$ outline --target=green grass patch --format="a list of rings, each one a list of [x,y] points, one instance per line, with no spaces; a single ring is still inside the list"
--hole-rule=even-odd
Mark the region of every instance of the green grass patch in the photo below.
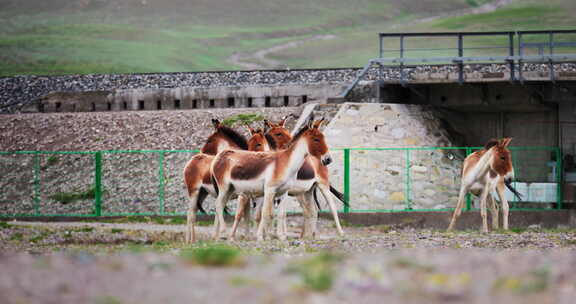
[[[365,227],[365,225],[358,224],[354,223],[352,223],[344,219],[340,219],[340,223],[342,227],[354,227],[358,228],[361,227]],[[333,227],[335,227],[335,224],[333,224]]]
[[[86,219],[82,222],[93,222],[116,223],[151,223],[163,225],[181,225],[186,224],[187,220],[186,217],[179,216],[173,217],[151,216],[144,216],[132,215],[123,217],[108,219]],[[208,225],[212,224],[208,221],[203,222],[198,220],[197,225],[203,226],[203,224]]]
[[[43,231],[38,235],[34,236],[29,239],[30,242],[33,243],[37,243],[43,240],[47,237],[53,233],[47,231]]]
[[[0,76],[40,74],[44,75],[110,73],[173,72],[240,69],[229,60],[232,53],[253,54],[259,50],[320,35],[332,35],[333,39],[309,40],[295,47],[270,53],[268,57],[279,61],[279,65],[294,68],[310,68],[360,66],[376,56],[378,45],[376,33],[394,26],[394,32],[512,30],[574,28],[573,18],[576,8],[571,0],[558,0],[543,4],[535,0],[516,1],[491,13],[444,18],[423,24],[417,22],[420,18],[455,12],[464,8],[481,6],[491,0],[431,0],[416,4],[397,1],[360,0],[355,2],[343,0],[296,1],[258,0],[235,2],[217,0],[200,3],[175,0],[163,0],[162,5],[138,5],[127,3],[117,6],[107,2],[97,7],[70,9],[58,6],[36,6],[17,1],[0,11]],[[445,43],[427,39],[424,44],[429,47],[444,47]],[[249,58],[252,63],[260,59]],[[159,0],[147,0],[151,3]]]
[[[291,263],[287,268],[288,272],[297,274],[301,280],[304,288],[314,291],[323,292],[327,291],[331,289],[336,276],[336,272],[335,268],[338,262],[342,260],[341,256],[326,252],[323,252],[315,255],[309,258]]]
[[[94,301],[95,304],[120,304],[124,303],[120,298],[113,296],[106,295],[104,296],[97,296]]]
[[[13,241],[20,241],[24,239],[24,237],[23,233],[19,232],[16,232],[11,235],[9,239]]]
[[[260,114],[254,113],[248,113],[246,114],[240,114],[228,117],[222,121],[222,124],[226,126],[232,127],[236,125],[249,125],[255,122],[256,122],[264,120],[264,116]]]
[[[10,228],[13,226],[8,223],[4,221],[0,221],[0,229],[5,229]]]
[[[488,13],[447,18],[438,21],[432,24],[432,28],[465,31],[472,30],[474,31],[496,29],[506,30],[523,29],[540,29],[545,28],[554,22],[554,18],[561,18],[564,14],[562,8],[557,6],[537,5],[531,5],[522,7],[503,8],[493,12]]]
[[[212,226],[214,224],[213,221],[197,221],[196,224],[196,226],[201,226],[205,227]]]
[[[204,247],[183,249],[179,255],[186,261],[193,264],[199,265],[216,267],[237,266],[241,265],[245,262],[243,256],[240,250],[234,247],[222,244],[210,244]]]
[[[68,204],[76,201],[94,199],[96,193],[96,189],[97,188],[93,187],[86,190],[77,192],[60,192],[53,195],[49,196],[49,198],[60,203],[64,204]]]
[[[391,262],[391,264],[396,267],[400,268],[413,269],[425,272],[430,272],[434,271],[434,267],[430,265],[426,265],[419,262],[413,259],[405,258],[406,257],[401,257]]]
[[[510,276],[504,276],[496,279],[493,283],[493,289],[499,291],[511,291],[519,294],[523,294],[536,293],[544,291],[549,288],[550,282],[550,271],[546,268],[540,268],[532,271],[525,275],[520,277]]]
[[[250,286],[262,286],[265,284],[261,281],[256,279],[240,276],[234,276],[229,279],[228,282],[231,286],[237,287]]]
[[[47,168],[51,167],[55,165],[59,162],[59,160],[58,156],[54,155],[52,155],[47,158],[46,163],[41,169],[44,170],[49,169]]]
[[[93,227],[81,227],[79,228],[69,229],[69,231],[78,232],[91,232],[95,231],[95,228]]]

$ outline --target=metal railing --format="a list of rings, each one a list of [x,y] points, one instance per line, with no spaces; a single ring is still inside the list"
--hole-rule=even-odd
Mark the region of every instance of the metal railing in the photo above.
[[[188,203],[182,178],[182,171],[186,163],[198,150],[151,150],[145,151],[50,152],[38,151],[0,152],[0,217],[73,216],[90,217],[144,215],[185,215]],[[458,194],[460,169],[463,158],[479,147],[418,147],[414,148],[355,148],[333,149],[336,161],[330,166],[332,183],[338,189],[342,189],[346,201],[350,203],[350,208],[343,207],[342,212],[440,211],[452,209]],[[511,147],[518,184],[526,181],[528,185],[538,182],[546,182],[547,191],[553,188],[556,192],[543,201],[562,209],[561,158],[560,149],[556,147]],[[469,196],[466,210],[472,210],[472,200]],[[513,210],[516,206],[517,200],[511,199]],[[374,164],[379,164],[379,169],[373,170]],[[371,191],[378,191],[377,196],[372,196]],[[543,204],[534,209],[546,209]],[[557,168],[551,173],[550,167]]]
[[[341,93],[340,97],[346,97],[349,93],[371,68],[376,67],[382,81],[382,68],[387,67],[398,67],[400,71],[400,81],[404,85],[407,81],[404,69],[405,65],[456,65],[459,83],[464,83],[464,64],[480,64],[493,63],[506,65],[509,70],[509,81],[524,81],[523,72],[523,65],[529,63],[544,63],[548,65],[550,81],[554,81],[554,63],[576,61],[576,30],[544,30],[542,31],[463,32],[392,33],[379,33],[379,46],[378,57],[370,60],[358,74],[355,80]]]

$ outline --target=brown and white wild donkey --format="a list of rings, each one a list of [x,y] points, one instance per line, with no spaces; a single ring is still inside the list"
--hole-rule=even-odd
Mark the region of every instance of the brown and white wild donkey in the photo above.
[[[512,187],[511,183],[514,176],[511,154],[507,148],[512,138],[504,138],[499,140],[494,139],[489,141],[482,150],[474,152],[465,158],[463,165],[461,184],[458,201],[448,228],[448,230],[452,230],[461,211],[464,205],[465,197],[468,192],[480,197],[480,211],[482,219],[482,232],[488,232],[487,213],[486,206],[490,208],[492,216],[492,223],[493,229],[498,229],[499,224],[497,203],[492,193],[496,190],[500,199],[503,219],[503,229],[508,229],[509,206],[505,194],[505,186],[520,199],[520,194]]]
[[[340,225],[335,205],[329,191],[343,202],[343,195],[331,186],[328,177],[328,168],[320,163],[320,159],[309,155],[298,172],[296,181],[287,194],[296,197],[302,207],[306,204],[306,200],[311,201],[310,196],[318,187],[325,198],[333,214],[338,231],[342,236],[343,232]],[[249,128],[250,133],[252,136],[248,141],[249,151],[266,151],[284,149],[291,139],[291,137],[285,126],[285,118],[277,124],[265,120],[266,125],[269,129],[265,135],[261,129],[256,130]],[[278,215],[277,234],[280,239],[285,239],[287,230],[285,204],[281,198],[278,208]],[[245,212],[249,212],[250,205],[245,202],[239,201],[235,220],[230,234],[230,238],[234,238],[240,220]],[[311,207],[311,223],[312,231],[306,231],[307,224],[305,223],[302,233],[302,237],[311,237],[315,236],[318,211],[313,204]],[[258,223],[261,214],[257,208],[256,220]],[[244,216],[245,220],[250,216]]]
[[[217,155],[211,166],[212,176],[219,192],[216,200],[215,237],[219,238],[220,234],[226,230],[223,214],[224,207],[234,193],[243,193],[255,196],[264,196],[262,211],[262,218],[258,226],[257,239],[263,241],[272,214],[273,200],[292,189],[297,177],[298,172],[304,163],[307,156],[311,155],[318,158],[323,166],[332,162],[323,135],[319,129],[324,120],[309,124],[300,130],[297,135],[293,138],[286,149],[277,151],[261,152],[230,150],[223,151]],[[310,224],[311,199],[304,197],[303,209],[306,223]],[[308,227],[307,231],[312,231],[312,227]]]
[[[213,118],[212,123],[216,131],[209,136],[204,146],[202,147],[201,152],[193,156],[188,162],[183,170],[184,180],[190,201],[188,210],[187,219],[186,242],[195,242],[195,229],[196,213],[199,208],[203,213],[202,203],[208,194],[216,197],[217,195],[212,183],[210,171],[211,164],[217,153],[227,149],[233,149],[246,150],[248,147],[246,139],[234,130],[223,125],[217,120]]]
[[[285,127],[288,118],[293,117],[293,113],[283,117],[284,118],[277,124],[264,119],[264,123],[265,129],[254,129],[249,126],[246,126],[251,137],[248,141],[248,150],[257,152],[274,151],[285,148],[291,140],[293,138]],[[234,239],[238,224],[243,216],[245,220],[245,236],[248,237],[250,230],[250,200],[261,201],[263,197],[256,197],[248,195],[243,195],[239,197],[234,223],[229,238]],[[255,204],[259,207],[256,215],[258,223],[260,220],[262,204]]]

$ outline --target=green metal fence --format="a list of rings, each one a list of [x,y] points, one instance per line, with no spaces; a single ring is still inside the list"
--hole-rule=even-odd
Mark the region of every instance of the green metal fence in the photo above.
[[[188,203],[182,178],[182,171],[186,163],[198,150],[155,150],[125,151],[117,150],[90,152],[58,152],[36,151],[0,152],[0,217],[61,216],[80,216],[84,217],[146,215],[185,215]],[[448,210],[454,206],[458,194],[460,169],[463,158],[480,147],[420,147],[416,148],[366,148],[332,149],[335,163],[330,165],[331,181],[336,188],[342,190],[351,207],[344,207],[342,212],[380,212]],[[527,194],[529,200],[542,203],[554,203],[554,208],[562,208],[561,185],[561,160],[560,149],[556,147],[512,147],[516,179],[515,186]],[[536,204],[534,209],[549,209],[552,204]],[[473,209],[473,199],[469,196],[467,210]],[[511,197],[512,207],[518,209],[518,201]],[[530,190],[543,194],[532,199]]]

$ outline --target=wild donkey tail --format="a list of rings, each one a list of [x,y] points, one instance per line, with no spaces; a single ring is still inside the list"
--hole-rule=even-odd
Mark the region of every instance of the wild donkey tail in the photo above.
[[[318,199],[317,194],[318,187],[316,185],[313,191],[313,195],[316,205],[318,209],[318,211],[321,211],[322,210]]]
[[[345,201],[343,193],[340,192],[334,188],[335,187],[330,186],[330,191],[333,195],[347,207],[349,207],[349,203]],[[313,191],[315,201],[317,205],[319,210],[321,210],[319,202],[317,197],[317,193],[316,190],[318,189],[315,189],[314,193]]]
[[[332,194],[338,198],[346,207],[349,207],[349,203],[345,201],[343,193],[340,192],[334,188],[335,187],[330,186],[330,190]]]
[[[207,213],[203,207],[203,203],[208,194],[208,193],[204,188],[200,188],[197,200],[197,206],[199,211],[203,213]]]
[[[521,201],[522,201],[522,196],[512,185],[512,181],[508,180],[509,181],[505,181],[505,184],[508,189]]]
[[[213,186],[215,190],[216,195],[220,194],[219,193],[219,190],[217,182],[214,176],[212,174],[211,177],[211,181]]]

